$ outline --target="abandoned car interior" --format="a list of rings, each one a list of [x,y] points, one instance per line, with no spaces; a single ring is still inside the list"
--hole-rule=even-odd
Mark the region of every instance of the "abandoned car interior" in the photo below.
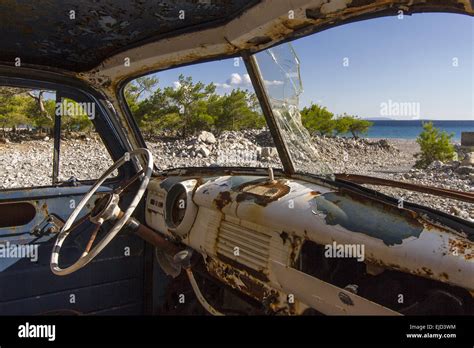
[[[454,145],[456,156],[425,163],[425,169],[390,170],[400,152],[387,140],[364,139],[365,131],[344,127],[342,120],[361,121],[340,111],[335,128],[323,133],[324,125],[308,119],[324,97],[339,105],[352,98],[355,104],[371,101],[364,80],[383,78],[382,69],[372,76],[358,74],[358,96],[347,97],[351,77],[343,75],[355,65],[382,66],[385,55],[351,56],[351,47],[375,44],[376,30],[364,32],[364,26],[420,25],[427,21],[471,30],[449,40],[471,53],[459,61],[458,81],[466,81],[464,92],[470,108],[463,124],[474,121],[472,102],[473,2],[469,0],[354,0],[110,1],[8,1],[1,1],[0,98],[0,315],[206,315],[219,316],[260,315],[349,315],[382,316],[431,315],[474,316],[474,130],[462,133],[462,143]],[[416,76],[425,69],[443,70],[424,60],[411,69],[402,53],[387,64],[387,70],[397,65]],[[363,170],[370,151],[385,153],[384,173]],[[388,101],[397,85],[421,83],[417,78],[398,84],[401,77],[389,85],[378,84]],[[440,72],[429,84],[439,84],[447,91],[457,87]],[[337,52],[338,68],[316,66],[333,51]],[[442,169],[445,180],[456,180],[457,186],[441,185],[434,179]],[[462,53],[441,50],[448,62]],[[440,99],[432,95],[433,108],[442,108]],[[423,34],[435,30],[427,25]],[[342,35],[337,42],[329,35]]]

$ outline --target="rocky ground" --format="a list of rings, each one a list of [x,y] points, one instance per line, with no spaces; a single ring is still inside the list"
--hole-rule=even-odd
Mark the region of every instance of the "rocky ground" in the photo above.
[[[33,140],[23,141],[19,143],[0,143],[0,189],[18,187],[25,187],[51,185],[52,181],[53,145],[53,140],[45,137],[46,140]],[[64,181],[73,176],[79,179],[97,179],[113,163],[105,147],[99,139],[85,137],[82,139],[75,139],[63,140],[61,148],[60,175],[60,180]]]
[[[446,164],[435,162],[425,170],[413,169],[415,161],[414,154],[420,150],[414,140],[390,139],[358,139],[318,137],[312,140],[322,162],[327,162],[335,173],[348,173],[374,176],[418,184],[433,186],[467,192],[474,192],[474,153],[468,154],[458,149],[459,160]],[[269,133],[265,131],[250,130],[239,132],[225,132],[217,136],[207,132],[185,139],[161,138],[153,139],[147,142],[155,157],[155,162],[160,169],[178,167],[219,165],[220,166],[237,166],[282,167]],[[10,140],[0,139],[0,188],[45,185],[51,184],[53,141],[46,136],[35,140],[18,138]],[[106,170],[111,163],[105,148],[95,136],[83,136],[62,140],[60,178],[65,180],[72,176],[79,179],[96,178]],[[378,190],[404,200],[420,203],[474,222],[474,204],[466,203],[406,190],[384,187],[372,187]],[[300,160],[299,164],[304,170],[304,163]]]

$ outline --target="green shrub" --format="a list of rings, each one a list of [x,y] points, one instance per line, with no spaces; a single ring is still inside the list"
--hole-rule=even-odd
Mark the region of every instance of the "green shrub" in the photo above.
[[[351,133],[354,138],[358,138],[362,134],[366,134],[373,123],[369,121],[358,118],[354,116],[344,114],[334,120],[334,129],[337,134]]]
[[[345,114],[341,116],[336,117],[334,121],[334,130],[337,136],[338,135],[343,135],[349,132],[349,128],[351,123],[352,123],[352,117],[349,116]]]
[[[369,129],[373,124],[372,122],[354,117],[353,117],[351,122],[349,126],[349,132],[351,133],[354,138],[358,138],[360,135],[365,134],[367,133]]]
[[[419,135],[416,141],[420,146],[421,152],[415,155],[418,159],[415,166],[419,168],[425,168],[434,161],[438,160],[443,162],[453,159],[455,154],[454,147],[451,143],[451,139],[454,134],[449,134],[444,131],[440,131],[434,127],[432,121],[427,123],[423,124],[423,130]]]
[[[303,126],[312,134],[316,132],[320,135],[332,135],[334,128],[334,120],[333,118],[334,114],[329,111],[324,107],[322,107],[316,104],[311,104],[311,107],[306,107],[301,110],[301,114]]]
[[[333,113],[327,110],[326,108],[316,104],[310,104],[312,106],[303,108],[301,112],[303,126],[306,127],[311,134],[316,133],[320,135],[333,135],[334,133],[339,135],[349,133],[355,138],[363,134],[367,133],[369,129],[373,124],[372,122],[358,118],[359,117],[344,114],[335,118]]]

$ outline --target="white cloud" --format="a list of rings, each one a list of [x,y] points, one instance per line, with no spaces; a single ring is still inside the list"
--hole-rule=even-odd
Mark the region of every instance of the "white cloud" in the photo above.
[[[282,85],[285,83],[282,81],[276,80],[268,81],[270,80],[265,80],[264,83],[269,86],[276,85]]]
[[[228,89],[232,87],[232,86],[226,83],[214,83],[215,86],[219,88],[221,88]]]
[[[242,77],[237,73],[232,73],[230,77],[226,82],[231,85],[240,85],[242,82]]]
[[[175,81],[174,80],[173,85],[174,90],[179,90],[177,89],[181,88],[181,83],[179,81]]]
[[[232,73],[228,79],[224,83],[220,83],[214,82],[214,85],[219,88],[228,89],[235,88],[233,87],[247,86],[251,86],[251,82],[249,74],[245,74],[241,75],[238,73]]]

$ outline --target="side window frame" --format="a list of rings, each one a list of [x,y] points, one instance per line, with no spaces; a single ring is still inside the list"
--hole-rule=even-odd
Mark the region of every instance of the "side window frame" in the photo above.
[[[22,88],[52,90],[56,92],[56,102],[62,98],[71,98],[78,102],[91,102],[95,104],[96,115],[92,121],[96,130],[112,161],[114,162],[122,156],[127,150],[123,137],[116,128],[116,124],[111,119],[110,111],[105,107],[106,103],[98,92],[90,91],[82,88],[61,83],[16,77],[0,76],[0,86],[6,86]],[[59,170],[61,142],[59,135],[60,133],[60,123],[55,122],[62,117],[55,115],[54,120],[54,146],[51,155],[52,171],[52,179],[50,184],[42,186],[24,186],[2,189],[0,191],[26,190],[45,187],[63,187],[68,186],[66,182],[57,181]],[[127,177],[129,177],[134,170],[131,165],[125,165],[118,169],[118,176],[106,180],[105,185],[114,185]],[[86,185],[93,184],[98,178],[91,179],[77,180],[82,185]]]

